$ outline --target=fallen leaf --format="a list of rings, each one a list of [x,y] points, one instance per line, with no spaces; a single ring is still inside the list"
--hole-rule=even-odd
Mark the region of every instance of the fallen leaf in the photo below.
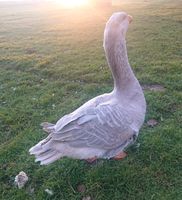
[[[45,192],[51,196],[53,195],[53,191],[49,189],[45,189]]]
[[[77,191],[81,193],[83,193],[87,190],[86,189],[85,185],[82,184],[77,186]]]
[[[26,54],[32,54],[36,53],[36,50],[32,48],[27,48],[25,51]]]
[[[91,200],[91,197],[89,196],[85,196],[87,197],[83,197],[82,200]]]
[[[155,119],[151,119],[147,121],[147,125],[151,127],[153,127],[157,125],[158,123]]]

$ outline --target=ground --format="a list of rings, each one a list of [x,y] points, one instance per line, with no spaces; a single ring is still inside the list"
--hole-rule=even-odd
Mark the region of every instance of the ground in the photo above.
[[[79,200],[89,195],[93,200],[147,200],[151,199],[164,200],[182,200],[182,155],[182,87],[181,54],[180,47],[182,40],[181,36],[182,28],[180,1],[176,0],[155,0],[151,1],[143,0],[124,1],[120,6],[102,9],[63,10],[59,7],[40,5],[36,7],[28,3],[23,5],[0,3],[0,134],[0,199],[6,200],[45,199]],[[136,144],[127,150],[128,156],[123,161],[101,160],[93,165],[89,165],[83,161],[74,160],[65,158],[47,166],[39,166],[29,154],[27,150],[45,136],[38,125],[43,121],[55,122],[63,115],[72,111],[86,101],[95,96],[112,90],[113,82],[110,71],[106,63],[102,43],[104,26],[109,16],[115,11],[124,10],[135,18],[130,26],[127,37],[128,54],[130,63],[140,83],[144,86],[147,105],[147,112],[145,122]],[[14,177],[22,170],[30,177],[27,184],[21,191],[14,186]],[[146,122],[151,119],[157,120],[158,124],[152,127]],[[45,192],[45,188],[54,192],[52,196]],[[156,84],[161,90],[150,89],[151,84],[154,89]],[[84,186],[81,192],[77,187]]]

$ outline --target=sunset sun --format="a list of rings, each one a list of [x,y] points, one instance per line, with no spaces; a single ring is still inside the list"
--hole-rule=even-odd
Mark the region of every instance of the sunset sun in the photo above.
[[[60,0],[61,5],[65,7],[74,7],[83,6],[88,4],[88,0]]]

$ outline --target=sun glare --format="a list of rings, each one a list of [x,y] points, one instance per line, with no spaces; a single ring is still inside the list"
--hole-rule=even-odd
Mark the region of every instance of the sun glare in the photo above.
[[[78,7],[83,6],[88,4],[88,0],[60,0],[61,5],[65,7],[71,8],[72,7]]]

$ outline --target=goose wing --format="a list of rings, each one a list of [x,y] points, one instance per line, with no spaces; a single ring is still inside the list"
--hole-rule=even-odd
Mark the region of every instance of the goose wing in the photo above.
[[[99,105],[95,107],[88,107],[77,113],[77,114],[73,113],[64,117],[55,125],[55,129],[49,136],[53,142],[53,140],[61,143],[65,142],[74,147],[87,147],[103,149],[110,150],[118,147],[127,143],[133,137],[134,132],[131,127],[132,119],[124,108],[118,105],[104,104],[103,105]]]

